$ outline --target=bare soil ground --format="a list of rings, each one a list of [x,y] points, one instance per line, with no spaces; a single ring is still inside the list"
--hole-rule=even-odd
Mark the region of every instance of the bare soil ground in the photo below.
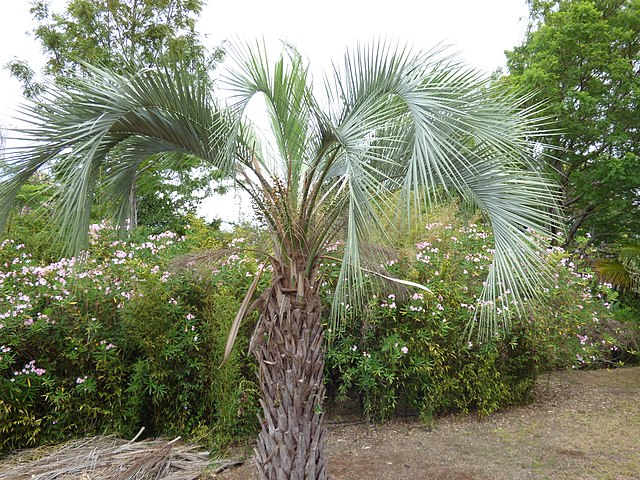
[[[354,422],[342,423],[330,418],[328,452],[330,478],[334,480],[437,480],[528,480],[533,479],[640,480],[640,367],[614,370],[564,372],[541,378],[538,385],[535,402],[526,406],[512,408],[481,419],[474,415],[453,415],[438,419],[433,426],[427,427],[416,421],[395,421],[382,426]],[[213,477],[228,480],[248,480],[253,478],[253,466],[248,459],[243,465],[228,470]]]

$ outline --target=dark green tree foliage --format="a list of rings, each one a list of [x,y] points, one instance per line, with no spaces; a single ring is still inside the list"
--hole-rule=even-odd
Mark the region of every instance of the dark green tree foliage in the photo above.
[[[207,71],[222,57],[223,51],[218,47],[210,55],[195,31],[195,24],[204,4],[204,0],[70,0],[63,12],[51,12],[48,0],[37,0],[31,3],[31,13],[37,24],[34,34],[41,44],[47,59],[43,74],[57,82],[73,77],[89,74],[86,63],[97,64],[122,72],[125,65],[154,68],[165,67],[184,69],[190,72]],[[215,169],[195,169],[195,163],[185,157],[182,168],[170,173],[162,168],[163,158],[154,156],[147,159],[145,168],[134,184],[135,198],[132,220],[134,224],[147,226],[156,232],[168,229],[180,230],[186,213],[194,213],[204,196],[208,193],[210,182],[218,177]],[[21,82],[26,98],[36,98],[43,92],[43,85],[36,79],[36,73],[25,61],[16,59],[7,65],[11,74]],[[117,153],[112,160],[118,162]]]
[[[560,134],[545,137],[544,141],[560,148],[551,166],[557,170],[564,193],[564,202],[569,222],[568,245],[580,233],[589,233],[597,243],[638,235],[640,231],[640,65],[640,0],[592,0],[588,1],[556,0],[534,0],[529,2],[531,9],[531,25],[523,44],[507,52],[509,75],[506,80],[518,89],[538,91],[533,101],[546,101],[553,126]]]
[[[203,0],[70,0],[64,12],[56,13],[50,11],[48,0],[37,0],[32,3],[31,14],[38,25],[33,32],[40,42],[47,57],[45,73],[58,79],[87,72],[82,62],[101,65],[116,70],[121,69],[126,63],[153,67],[161,65],[180,65],[193,70],[207,67],[221,56],[221,50],[216,50],[212,55],[208,55],[195,30],[195,24],[204,4]],[[12,62],[17,73],[20,62]]]
[[[34,98],[43,92],[44,86],[37,80],[36,73],[25,60],[14,59],[5,66],[12,76],[18,80],[22,85],[23,95],[27,98]]]

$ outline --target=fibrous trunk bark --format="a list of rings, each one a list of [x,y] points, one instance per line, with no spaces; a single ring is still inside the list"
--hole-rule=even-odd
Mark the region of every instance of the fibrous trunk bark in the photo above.
[[[321,304],[319,295],[304,277],[294,289],[290,283],[283,280],[276,281],[267,293],[258,323],[252,339],[252,350],[258,361],[262,394],[263,416],[260,420],[262,429],[259,435],[254,457],[258,479],[263,480],[321,480],[327,478],[326,465],[324,453],[325,433],[323,422],[322,402],[324,395],[323,374],[324,362],[323,329],[321,319]]]

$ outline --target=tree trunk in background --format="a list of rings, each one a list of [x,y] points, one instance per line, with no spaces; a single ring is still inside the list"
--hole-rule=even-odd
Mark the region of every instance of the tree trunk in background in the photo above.
[[[134,178],[131,189],[130,194],[131,215],[130,218],[130,228],[133,229],[138,226],[138,214],[137,209],[138,211],[137,192],[137,186],[136,188],[137,183]]]
[[[324,453],[325,435],[322,407],[324,395],[323,374],[324,360],[323,329],[321,319],[321,302],[319,296],[306,278],[301,278],[302,285],[299,291],[280,278],[271,288],[262,309],[260,318],[252,339],[252,350],[258,361],[262,394],[263,416],[260,420],[262,427],[255,452],[256,476],[261,480],[323,480],[327,478],[326,461]]]

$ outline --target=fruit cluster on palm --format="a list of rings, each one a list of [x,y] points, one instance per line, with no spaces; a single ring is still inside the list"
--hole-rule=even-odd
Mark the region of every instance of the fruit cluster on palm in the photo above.
[[[337,239],[345,241],[340,276],[334,298],[334,316],[345,302],[356,305],[363,299],[365,280],[360,257],[373,231],[389,228],[389,219],[410,218],[410,209],[431,203],[437,193],[459,196],[479,207],[496,233],[495,253],[478,320],[481,332],[489,332],[499,320],[500,303],[530,297],[543,266],[533,231],[548,232],[555,223],[555,189],[535,166],[535,111],[519,109],[521,102],[492,88],[482,76],[436,51],[418,54],[382,42],[350,51],[326,81],[322,98],[312,84],[306,63],[294,48],[287,46],[277,60],[270,64],[264,47],[242,48],[232,56],[237,62],[219,82],[227,93],[227,102],[213,99],[209,82],[183,71],[142,71],[129,78],[95,67],[92,75],[49,90],[47,98],[26,109],[28,143],[9,154],[0,190],[0,212],[5,218],[21,185],[39,169],[55,164],[61,230],[75,247],[81,247],[87,232],[94,187],[100,175],[118,220],[124,223],[131,214],[129,201],[136,175],[152,159],[178,165],[187,156],[212,164],[249,195],[272,240],[267,257],[273,269],[271,284],[257,302],[260,314],[250,347],[258,362],[264,414],[254,458],[259,479],[320,479],[328,477],[324,452],[325,431],[322,422],[324,335],[319,269],[328,246]],[[264,102],[270,123],[270,134],[265,136],[247,119],[247,105],[258,97]],[[237,320],[241,320],[257,282],[253,284]]]

